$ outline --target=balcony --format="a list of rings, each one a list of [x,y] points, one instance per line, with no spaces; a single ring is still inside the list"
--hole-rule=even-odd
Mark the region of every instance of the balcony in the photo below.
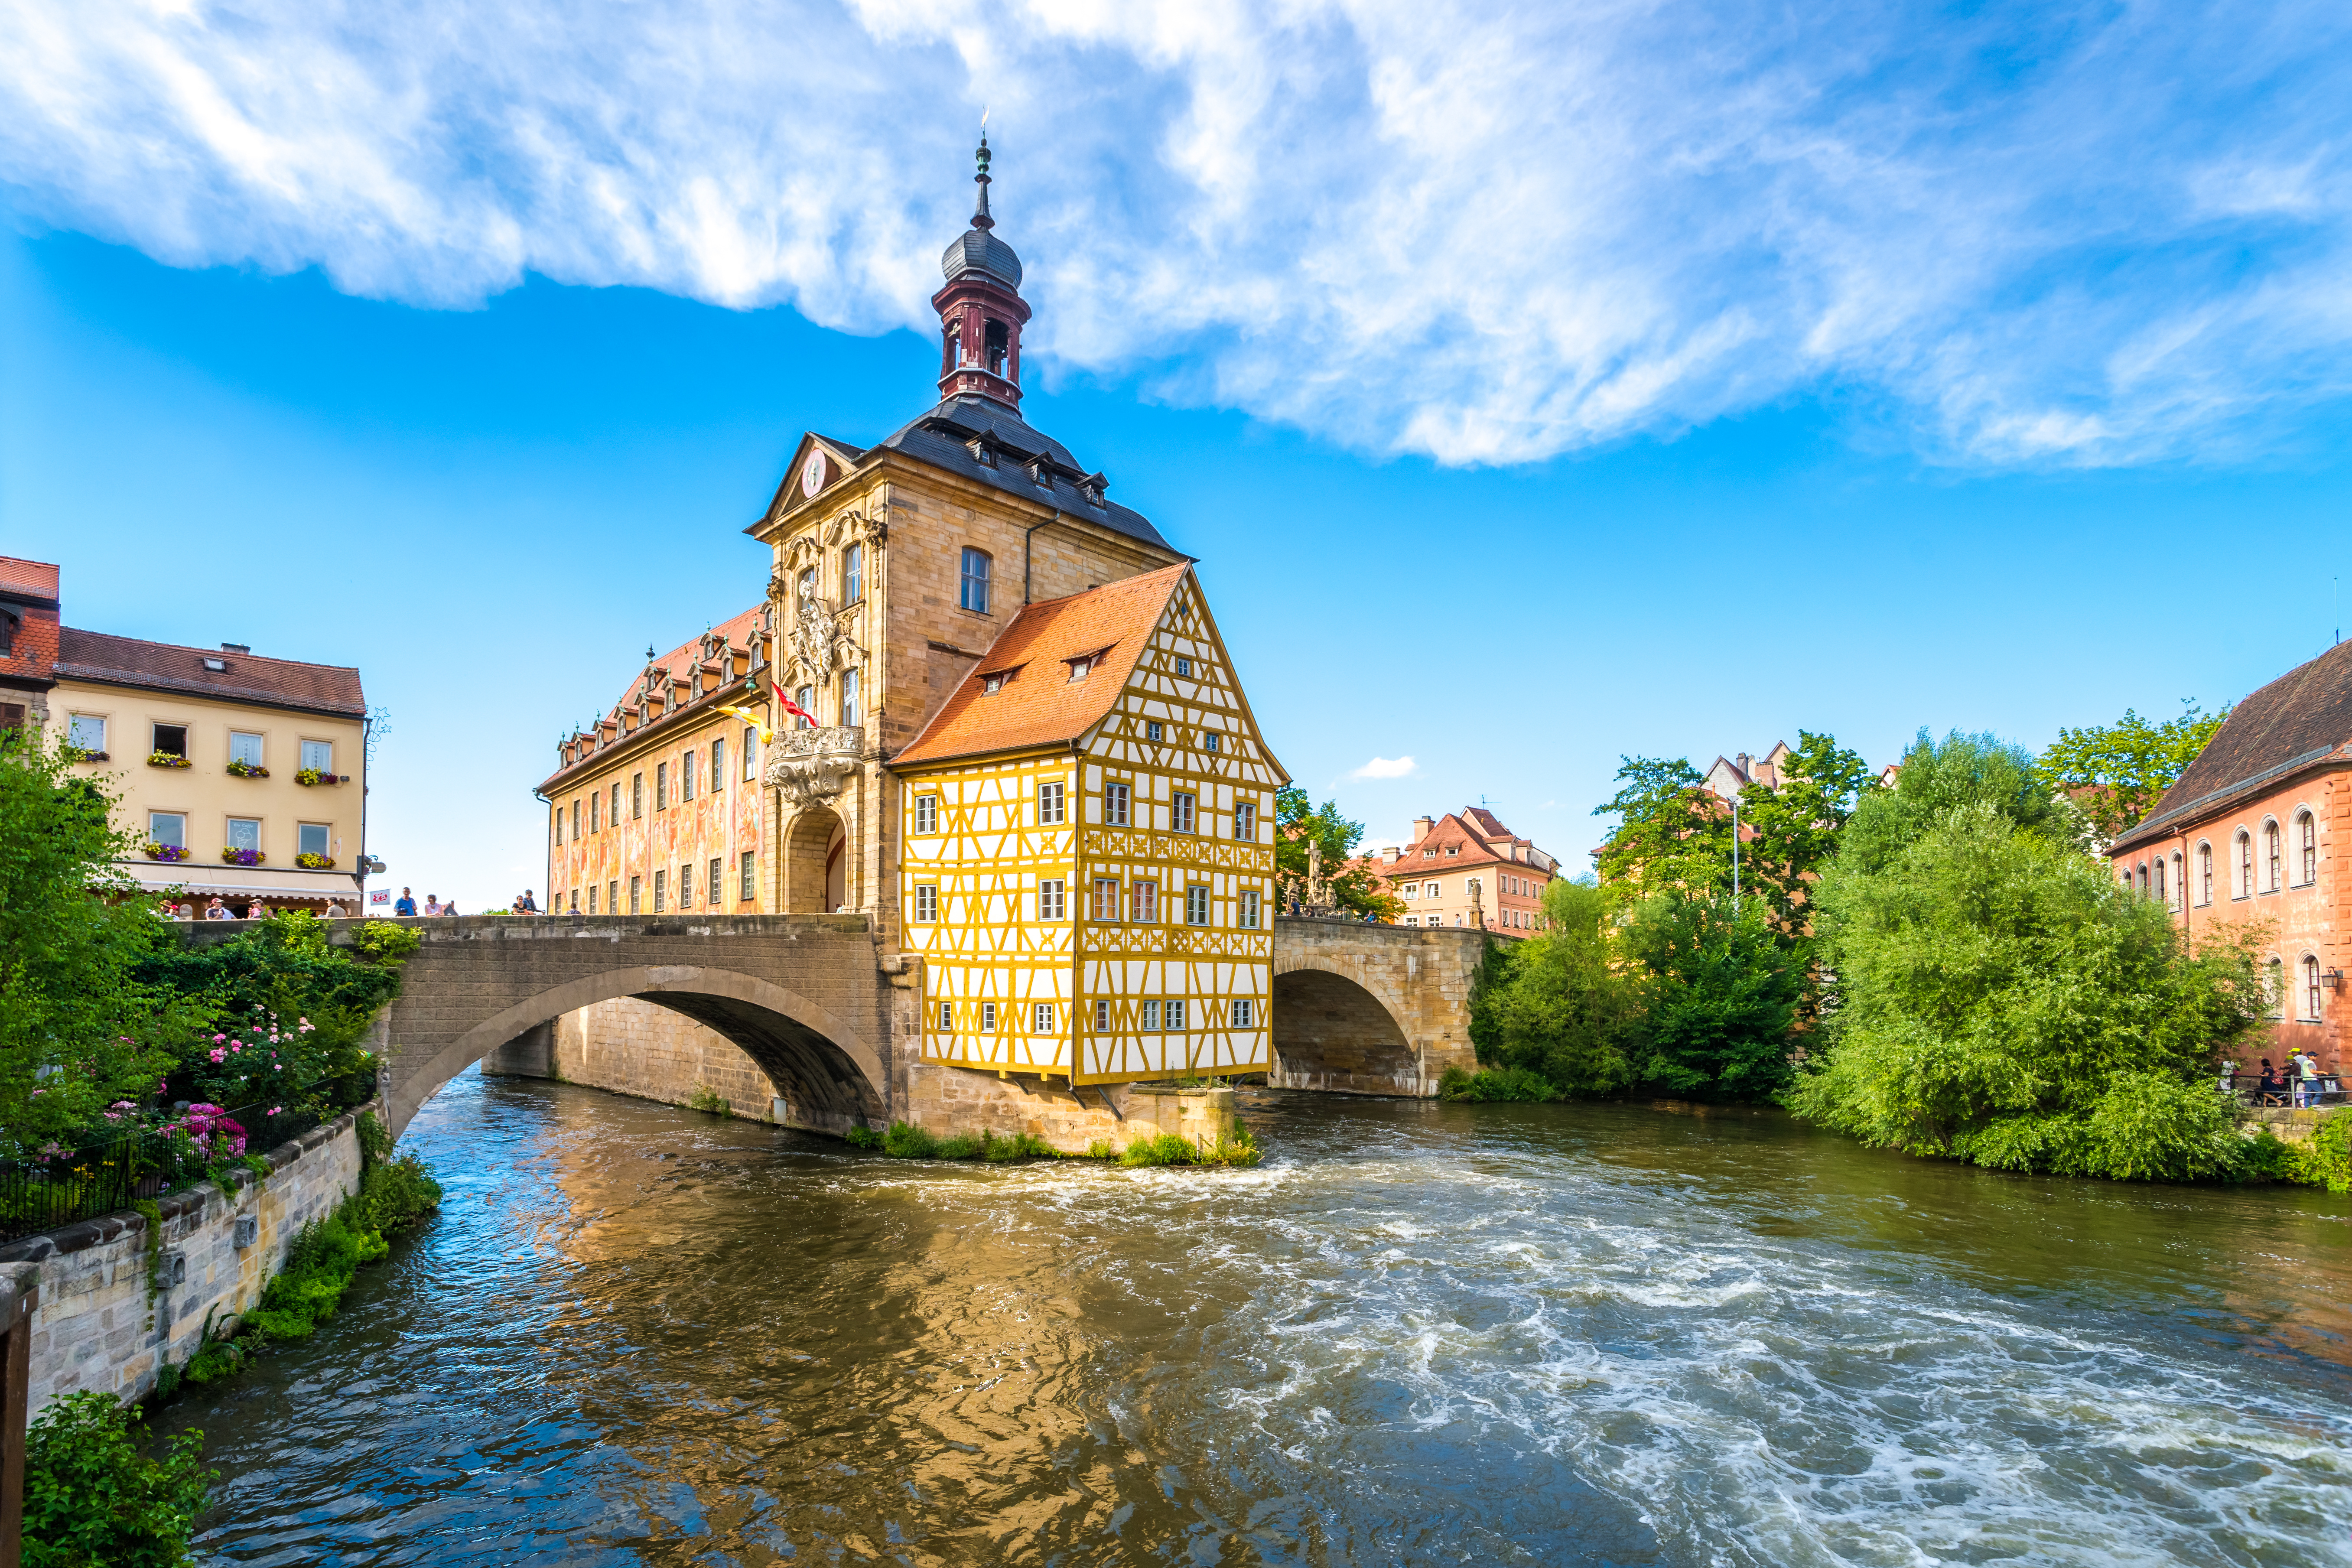
[[[793,728],[778,733],[770,743],[762,773],[763,782],[780,792],[796,807],[833,799],[840,794],[847,780],[862,768],[865,741],[861,729],[853,727]]]

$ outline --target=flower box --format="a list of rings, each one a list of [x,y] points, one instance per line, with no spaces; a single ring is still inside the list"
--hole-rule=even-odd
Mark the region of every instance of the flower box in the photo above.
[[[270,776],[267,767],[233,760],[226,767],[226,772],[235,776],[246,778],[266,778]]]
[[[63,749],[67,761],[76,763],[104,763],[110,760],[108,752],[102,750],[87,750],[68,745]]]
[[[243,849],[233,847],[224,847],[221,852],[221,858],[224,863],[247,867],[257,866],[265,863],[267,855],[257,849]]]
[[[146,846],[146,852],[151,858],[164,863],[176,863],[188,859],[189,852],[184,847],[151,843]]]
[[[147,765],[162,768],[189,768],[192,764],[190,759],[184,756],[159,751],[151,753]]]
[[[297,866],[309,869],[332,869],[336,863],[332,857],[315,853],[307,852],[297,855]]]
[[[349,781],[350,775],[341,775],[314,769],[305,769],[297,773],[295,782],[305,786],[338,784]]]

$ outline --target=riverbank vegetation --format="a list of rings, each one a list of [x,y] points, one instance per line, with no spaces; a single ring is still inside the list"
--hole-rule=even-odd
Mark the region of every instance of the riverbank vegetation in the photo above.
[[[1264,1152],[1244,1124],[1233,1136],[1212,1142],[1166,1132],[1141,1137],[1118,1149],[1107,1140],[1096,1140],[1083,1154],[1061,1152],[1041,1138],[1025,1132],[1003,1136],[986,1130],[942,1137],[904,1121],[894,1121],[884,1133],[860,1124],[852,1126],[845,1138],[854,1146],[899,1159],[1003,1163],[1028,1160],[1086,1159],[1117,1163],[1129,1166],[1245,1166],[1257,1164]]]
[[[52,1401],[30,1422],[26,1436],[21,1560],[26,1568],[178,1568],[192,1562],[191,1542],[215,1474],[201,1464],[202,1433],[190,1430],[151,1442],[143,1429],[142,1412],[100,1390],[82,1390]]]
[[[2325,1144],[2290,1145],[2240,1127],[2241,1110],[2216,1088],[2218,1062],[2241,1053],[2271,1008],[2256,972],[2258,927],[2221,928],[2189,941],[2162,906],[2119,884],[2095,847],[2146,814],[2221,721],[2191,710],[2179,720],[2067,731],[2042,758],[1984,735],[1919,736],[1887,786],[1830,737],[1802,734],[1777,788],[1755,784],[1741,791],[1737,873],[1730,808],[1684,760],[1626,759],[1597,882],[1552,884],[1536,936],[1491,949],[1472,1003],[1478,1072],[1448,1074],[1440,1092],[1457,1100],[1531,1100],[1628,1095],[1784,1105],[1799,1116],[1874,1145],[2000,1168],[2137,1181],[2328,1180],[2346,1146],[2346,1123],[2329,1122]]]

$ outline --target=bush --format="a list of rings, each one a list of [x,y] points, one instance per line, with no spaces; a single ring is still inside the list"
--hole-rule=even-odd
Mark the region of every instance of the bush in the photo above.
[[[929,1132],[910,1123],[900,1121],[892,1122],[882,1141],[882,1152],[890,1157],[905,1159],[934,1159],[939,1155],[939,1141]]]
[[[1564,1090],[1535,1071],[1523,1068],[1484,1068],[1473,1074],[1458,1067],[1449,1067],[1441,1076],[1439,1089],[1441,1099],[1453,1101],[1549,1103],[1567,1098]]]
[[[2280,1162],[2287,1178],[2307,1184],[2323,1185],[2333,1194],[2352,1193],[2352,1112],[2338,1111],[2321,1123],[2312,1139],[2303,1144],[2279,1146],[2289,1152]]]
[[[1515,943],[1491,942],[1473,999],[1472,1037],[1481,1066],[1534,1072],[1568,1096],[1610,1093],[1632,1079],[1626,1055],[1639,1023],[1643,1002],[1638,982],[1625,973],[1613,946],[1602,891],[1586,883],[1555,881],[1543,892],[1543,930]]]
[[[697,1083],[687,1105],[688,1109],[719,1116],[731,1116],[731,1102],[707,1084]]]
[[[189,1545],[215,1473],[201,1467],[201,1433],[184,1432],[164,1440],[150,1454],[132,1435],[142,1415],[101,1391],[85,1390],[50,1403],[31,1424],[26,1434],[22,1560],[26,1568],[177,1568],[193,1561]]]
[[[1807,943],[1790,943],[1768,921],[1765,900],[1750,896],[1737,909],[1722,895],[1690,896],[1677,889],[1650,899],[1636,908],[1622,931],[1622,947],[1642,971],[1643,1013],[1629,1066],[1634,1081],[1674,1095],[1753,1101],[1772,1100],[1791,1078],[1790,1035],[1803,994]]]
[[[1264,1154],[1246,1125],[1240,1125],[1234,1138],[1211,1144],[1195,1142],[1175,1133],[1162,1133],[1129,1143],[1119,1157],[1120,1164],[1133,1168],[1177,1165],[1222,1165],[1244,1166],[1256,1164]]]
[[[871,1150],[883,1148],[886,1136],[862,1122],[855,1122],[845,1136],[846,1141],[854,1147]]]

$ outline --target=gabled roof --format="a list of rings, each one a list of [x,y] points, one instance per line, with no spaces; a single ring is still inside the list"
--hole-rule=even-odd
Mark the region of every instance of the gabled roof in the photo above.
[[[0,555],[0,595],[47,602],[53,608],[59,595],[59,568],[57,564]]]
[[[1385,879],[1414,879],[1423,875],[1467,867],[1503,865],[1548,875],[1559,874],[1558,861],[1528,839],[1514,835],[1489,809],[1471,806],[1436,820],[1426,832],[1402,849],[1395,862],[1383,862],[1376,856],[1357,857],[1350,864],[1362,866]],[[1514,847],[1542,857],[1541,862],[1511,856]],[[1433,847],[1441,852],[1434,865],[1426,861],[1421,852]],[[1450,847],[1459,851],[1451,855],[1443,853]]]
[[[2225,722],[2141,824],[2116,838],[2111,853],[2166,836],[2200,816],[2227,809],[2241,797],[2320,763],[2352,762],[2352,643],[2342,643],[2259,689],[2234,706]]]
[[[1067,596],[1024,606],[991,646],[974,670],[958,686],[911,743],[892,759],[893,766],[1074,742],[1111,710],[1190,566],[1181,563]],[[1102,663],[1084,679],[1073,681],[1066,661],[1108,649]],[[1017,670],[992,693],[985,689],[986,675]]]
[[[168,645],[64,626],[60,631],[56,673],[60,678],[365,719],[367,710],[358,668],[294,662],[233,651]],[[225,666],[220,671],[205,668],[207,662]]]
[[[690,717],[698,720],[718,705],[735,678],[732,667],[724,663],[731,652],[750,652],[760,627],[765,603],[750,607],[666,654],[649,660],[625,688],[616,701],[580,733],[597,736],[604,723],[614,727],[614,741],[583,752],[576,762],[561,765],[538,787],[543,792],[576,769],[594,764],[603,754],[623,740],[631,740],[657,726]],[[687,682],[690,692],[683,703],[650,716],[634,729],[625,730],[618,721],[622,712],[638,703],[646,691],[649,677],[657,689],[667,689],[673,682]],[[706,692],[694,672],[705,662],[704,647],[716,644],[719,679],[718,689]]]

